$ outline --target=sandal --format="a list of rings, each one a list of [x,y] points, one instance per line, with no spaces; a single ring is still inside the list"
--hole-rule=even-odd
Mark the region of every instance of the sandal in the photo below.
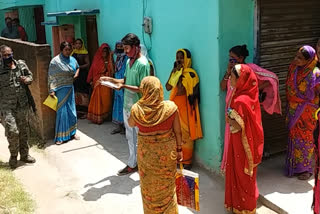
[[[122,132],[120,131],[122,131],[120,127],[119,127],[115,129],[110,133],[112,135],[117,134]]]
[[[300,180],[309,180],[309,179],[312,175],[312,173],[306,172],[302,173],[298,176],[299,181]]]

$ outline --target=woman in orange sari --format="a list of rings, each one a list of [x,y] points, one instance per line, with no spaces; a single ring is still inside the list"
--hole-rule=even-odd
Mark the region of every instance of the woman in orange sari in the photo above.
[[[110,48],[108,44],[104,43],[100,47],[95,55],[87,78],[87,82],[91,84],[93,88],[93,91],[89,105],[87,118],[94,123],[98,124],[102,124],[110,115],[112,110],[112,89],[101,85],[100,81],[100,77],[105,76],[112,77],[114,72],[113,60],[112,55]]]
[[[202,132],[199,109],[200,95],[199,82],[199,78],[195,70],[191,68],[192,61],[191,60],[191,54],[189,50],[185,49],[179,49],[176,54],[176,60],[172,71],[168,81],[166,84],[166,88],[168,91],[172,90],[170,97],[170,101],[171,100],[178,106],[182,131],[183,143],[182,148],[184,156],[183,163],[185,169],[190,169],[192,166],[192,159],[193,155],[194,141],[203,137]]]
[[[249,66],[242,64],[237,64],[233,70],[232,68],[230,83],[234,90],[232,97],[228,105],[228,113],[226,116],[226,121],[230,126],[230,142],[227,157],[225,180],[225,205],[228,210],[234,213],[249,214],[256,214],[256,204],[259,194],[256,179],[257,169],[257,165],[261,162],[263,151],[264,140],[259,99],[258,81],[256,75]]]
[[[182,160],[182,150],[181,146],[182,142],[181,130],[178,109],[173,101],[163,101],[163,90],[159,79],[152,76],[148,76],[143,79],[141,83],[140,90],[142,94],[142,98],[137,103],[132,106],[131,113],[128,122],[131,127],[137,126],[139,128],[137,157],[138,161],[139,169],[141,191],[143,202],[144,214],[158,214],[162,213],[169,214],[177,214],[178,212],[175,181],[177,160]]]

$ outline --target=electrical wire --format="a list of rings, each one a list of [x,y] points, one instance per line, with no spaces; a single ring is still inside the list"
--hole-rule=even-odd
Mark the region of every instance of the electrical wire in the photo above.
[[[152,48],[152,41],[151,34],[147,34],[149,35],[150,45],[150,46],[149,48],[146,44],[145,37],[144,25],[142,25],[142,34],[143,42],[145,46],[147,49],[147,51],[150,51]],[[144,18],[146,17],[146,13],[148,5],[148,0],[142,0],[142,23],[144,23]]]

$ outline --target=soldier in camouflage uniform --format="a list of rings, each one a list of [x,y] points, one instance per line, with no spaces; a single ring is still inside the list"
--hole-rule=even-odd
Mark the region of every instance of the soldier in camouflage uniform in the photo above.
[[[11,154],[9,162],[10,167],[14,169],[17,167],[17,157],[20,152],[20,161],[27,163],[35,163],[35,159],[29,155],[28,136],[28,125],[27,116],[30,104],[30,100],[28,100],[30,92],[27,86],[32,83],[33,79],[32,74],[23,60],[13,60],[13,53],[11,48],[7,46],[1,46],[0,49],[2,61],[0,68],[0,107],[2,115],[2,123],[5,127],[5,132],[9,145],[9,149]]]

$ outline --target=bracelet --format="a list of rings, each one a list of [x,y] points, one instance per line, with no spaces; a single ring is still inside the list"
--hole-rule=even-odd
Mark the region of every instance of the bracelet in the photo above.
[[[177,148],[176,152],[177,151],[178,152],[182,152],[182,148]]]

